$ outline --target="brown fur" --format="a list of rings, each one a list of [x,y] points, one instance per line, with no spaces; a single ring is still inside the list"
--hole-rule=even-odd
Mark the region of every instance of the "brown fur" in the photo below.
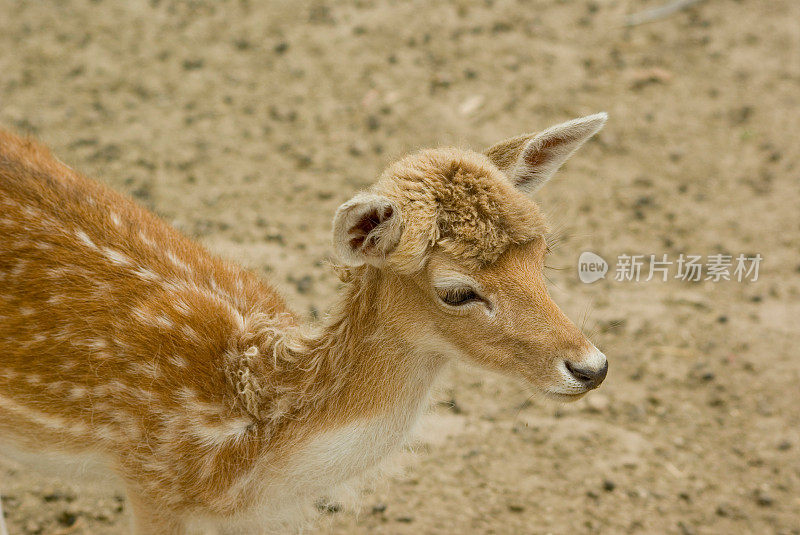
[[[392,256],[398,267],[414,271],[419,270],[431,249],[436,246],[460,260],[477,267],[493,262],[511,245],[524,243],[545,233],[546,227],[537,205],[523,193],[516,189],[506,176],[495,167],[487,156],[475,152],[444,148],[424,151],[408,156],[388,168],[373,190],[397,201],[403,213],[404,229],[401,242]]]

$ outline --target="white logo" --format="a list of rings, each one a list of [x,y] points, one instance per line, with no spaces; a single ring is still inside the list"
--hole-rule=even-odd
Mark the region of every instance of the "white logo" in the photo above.
[[[605,277],[608,270],[608,263],[602,257],[592,252],[586,251],[580,254],[578,262],[578,269],[579,279],[584,283],[589,284]]]

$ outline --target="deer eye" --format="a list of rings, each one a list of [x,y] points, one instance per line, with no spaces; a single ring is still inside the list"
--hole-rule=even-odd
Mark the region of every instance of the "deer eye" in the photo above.
[[[480,299],[479,295],[471,287],[464,287],[441,289],[437,289],[437,293],[440,299],[446,304],[450,306],[461,306]]]

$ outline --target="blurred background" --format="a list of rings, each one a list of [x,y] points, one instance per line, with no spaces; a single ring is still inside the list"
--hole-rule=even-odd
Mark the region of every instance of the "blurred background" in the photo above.
[[[630,16],[664,4],[667,0],[303,1],[0,1],[0,126],[41,138],[67,164],[131,196],[219,254],[241,262],[273,281],[298,311],[312,319],[323,315],[339,284],[328,266],[330,221],[337,205],[371,183],[389,161],[418,148],[447,144],[480,149],[500,139],[599,111],[609,112],[609,124],[536,196],[561,236],[548,273],[554,298],[609,356],[610,374],[600,391],[566,407],[538,400],[519,382],[458,365],[447,371],[412,448],[399,456],[395,471],[361,496],[359,512],[333,506],[323,511],[315,532],[409,534],[490,533],[800,533],[800,161],[800,1],[707,0],[644,24]],[[89,485],[30,472],[0,458],[0,488],[11,534],[128,534],[126,500],[113,485]],[[613,263],[620,254],[667,254],[673,261],[681,254],[763,255],[757,282],[614,281]],[[607,278],[589,285],[578,281],[576,260],[582,251],[594,251],[612,264]]]

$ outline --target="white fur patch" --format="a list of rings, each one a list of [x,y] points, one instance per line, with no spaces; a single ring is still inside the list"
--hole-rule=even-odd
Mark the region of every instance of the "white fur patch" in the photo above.
[[[78,238],[83,244],[92,249],[97,250],[98,248],[85,231],[81,230],[77,230],[75,233]]]
[[[137,267],[133,272],[136,276],[146,281],[151,282],[159,281],[161,278],[158,274],[147,268],[143,267]]]
[[[85,436],[88,432],[88,426],[82,422],[72,422],[62,418],[41,412],[20,404],[15,401],[8,398],[0,397],[0,405],[4,410],[32,423],[39,425],[46,429],[76,436]]]
[[[108,247],[103,247],[103,254],[113,263],[117,265],[121,265],[126,266],[131,265],[131,259],[126,255],[118,251]]]

